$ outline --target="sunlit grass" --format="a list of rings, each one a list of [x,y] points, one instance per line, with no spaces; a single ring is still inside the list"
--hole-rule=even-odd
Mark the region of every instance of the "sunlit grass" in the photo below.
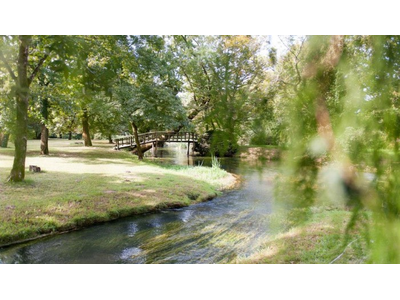
[[[319,207],[307,222],[299,226],[291,227],[284,231],[270,236],[269,238],[259,250],[249,257],[239,259],[235,262],[242,263],[247,263],[296,264],[300,263],[305,264],[322,264],[337,263],[341,264],[358,263],[364,263],[368,261],[364,229],[359,226],[354,228],[350,231],[348,236],[344,235],[347,224],[351,217],[351,212],[346,210],[338,209],[329,209],[325,207]],[[276,222],[282,222],[282,216],[276,215],[272,215]]]

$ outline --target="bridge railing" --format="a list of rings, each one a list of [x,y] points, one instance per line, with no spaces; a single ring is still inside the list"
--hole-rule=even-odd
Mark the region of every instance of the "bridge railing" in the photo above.
[[[141,145],[160,141],[169,142],[197,142],[197,135],[193,132],[180,132],[176,133],[172,131],[157,131],[155,132],[151,132],[139,134],[138,135],[139,142]],[[136,146],[136,142],[133,136],[126,136],[126,137],[115,139],[115,149],[119,150],[119,149],[123,148],[132,147]]]

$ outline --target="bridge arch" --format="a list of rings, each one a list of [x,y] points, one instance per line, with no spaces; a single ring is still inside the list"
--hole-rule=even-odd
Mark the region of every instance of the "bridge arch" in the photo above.
[[[146,133],[138,134],[140,145],[153,144],[160,142],[197,143],[198,141],[198,135],[193,132],[185,132],[163,131],[156,131],[154,132],[150,132]],[[122,138],[114,139],[115,143],[114,150],[127,149],[134,150],[137,146],[133,135],[129,135],[131,136],[126,136]]]

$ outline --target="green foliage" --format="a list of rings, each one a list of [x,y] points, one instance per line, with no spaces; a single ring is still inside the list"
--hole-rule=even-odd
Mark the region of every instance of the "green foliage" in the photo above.
[[[100,133],[104,136],[120,134],[130,130],[130,123],[134,121],[142,133],[149,130],[177,130],[196,127],[199,134],[213,129],[224,133],[222,146],[213,142],[214,151],[222,152],[229,148],[236,148],[238,143],[247,143],[252,135],[246,134],[252,121],[263,119],[257,110],[270,111],[271,107],[264,109],[265,78],[265,68],[268,62],[258,55],[261,48],[260,39],[249,36],[93,36],[31,36],[30,71],[32,71],[43,56],[48,56],[30,87],[29,122],[32,132],[37,138],[43,123],[49,128],[51,133],[60,134],[64,132],[82,132],[81,122],[84,116],[89,119],[91,133]],[[3,107],[8,106],[9,110],[2,110],[1,124],[2,128],[13,124],[14,92],[11,85],[3,84],[7,95],[0,103]],[[4,36],[0,45],[6,61],[15,61],[17,56],[17,36]],[[1,74],[7,75],[5,65],[0,63]],[[271,116],[267,125],[269,132],[273,122]],[[49,112],[43,115],[45,101]],[[10,81],[10,76],[1,76],[6,80]],[[276,62],[272,58],[271,65]],[[270,134],[276,135],[276,130]]]
[[[175,72],[177,64],[171,52],[168,48],[165,39],[155,36],[131,37],[133,42],[129,51],[132,57],[130,63],[126,62],[126,68],[130,75],[120,80],[113,90],[120,109],[121,118],[125,121],[128,126],[133,121],[142,133],[151,130],[172,130],[186,123],[186,114],[181,102],[177,95],[180,89],[181,84],[177,78]]]
[[[104,136],[119,134],[128,131],[130,120],[134,117],[144,131],[152,129],[172,129],[183,124],[187,126],[185,112],[177,95],[181,84],[176,75],[177,61],[168,49],[167,39],[159,36],[31,36],[32,68],[42,55],[46,53],[52,55],[43,65],[31,87],[29,110],[29,121],[31,128],[39,128],[35,135],[39,135],[41,124],[45,124],[53,133],[74,132],[82,131],[80,121],[85,111],[89,118],[89,122],[94,132],[99,132]],[[13,85],[4,65],[0,63],[0,70],[2,85],[0,128],[10,131],[15,120]],[[10,62],[16,59],[17,49],[14,35],[2,38],[1,49],[6,61]],[[47,119],[42,114],[44,98],[50,103]]]
[[[297,214],[299,208],[307,208],[330,199],[330,194],[336,195],[336,203],[352,207],[353,215],[347,225],[346,234],[355,226],[362,226],[371,234],[362,237],[370,252],[370,262],[400,263],[398,253],[399,237],[397,229],[400,209],[399,188],[399,159],[400,117],[398,100],[400,51],[400,39],[396,36],[386,36],[360,37],[356,36],[336,37],[327,37],[309,37],[298,57],[302,59],[291,69],[300,73],[298,84],[292,85],[290,89],[284,84],[278,94],[277,101],[286,104],[284,111],[280,111],[277,115],[284,120],[287,136],[288,151],[284,163],[284,172],[277,189],[277,194],[285,207],[291,208],[297,221],[304,221],[308,214]],[[372,219],[366,222],[362,215],[366,210],[371,212]],[[367,170],[373,173],[373,179],[366,179],[363,173]],[[345,238],[342,247],[350,240]],[[292,50],[300,46],[293,45]]]
[[[259,100],[260,95],[258,92],[264,77],[265,62],[259,58],[260,43],[257,39],[250,36],[181,36],[175,38],[174,48],[181,61],[179,69],[181,75],[185,81],[184,90],[188,98],[187,107],[190,112],[189,119],[193,119],[197,131],[201,134],[211,131],[223,133],[223,144],[211,142],[211,152],[218,152],[223,156],[229,147],[236,148],[238,144],[240,137],[244,136],[253,117],[251,113],[254,107],[254,103]]]

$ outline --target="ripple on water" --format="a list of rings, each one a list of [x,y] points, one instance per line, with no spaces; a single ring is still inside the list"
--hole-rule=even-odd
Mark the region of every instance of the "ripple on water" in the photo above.
[[[127,232],[128,236],[128,237],[132,237],[137,233],[139,229],[137,224],[136,223],[133,223],[129,224]]]
[[[124,249],[120,255],[120,258],[124,260],[128,260],[134,256],[135,256],[141,253],[143,251],[140,248],[136,247],[132,247],[130,248]]]
[[[194,211],[189,209],[184,211],[183,211],[181,215],[181,220],[185,223],[187,223],[192,217],[194,212],[192,212]]]

